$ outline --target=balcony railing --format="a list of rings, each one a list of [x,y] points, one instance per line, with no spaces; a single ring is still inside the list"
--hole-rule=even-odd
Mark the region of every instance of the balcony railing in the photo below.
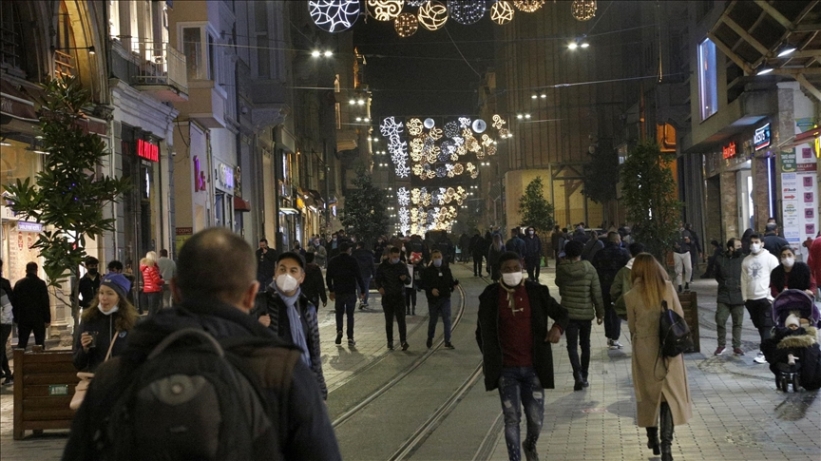
[[[54,50],[55,76],[63,77],[75,75],[75,63],[74,58],[71,54],[58,50]]]
[[[135,85],[158,86],[170,87],[187,98],[188,91],[186,67],[186,60],[185,56],[168,43],[144,41],[140,42],[133,42],[131,46],[132,56],[137,60],[136,75],[132,76]]]

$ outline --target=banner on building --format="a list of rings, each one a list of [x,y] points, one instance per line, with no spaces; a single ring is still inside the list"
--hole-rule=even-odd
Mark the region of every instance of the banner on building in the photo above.
[[[818,221],[818,189],[817,164],[811,148],[804,147],[792,152],[782,152],[782,171],[787,171],[782,174],[782,190],[781,194],[782,204],[784,237],[796,249],[801,248],[801,243],[809,237],[814,238],[819,230]]]

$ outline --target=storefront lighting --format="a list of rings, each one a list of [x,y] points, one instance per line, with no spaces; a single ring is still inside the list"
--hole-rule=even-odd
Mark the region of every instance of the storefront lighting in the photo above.
[[[772,72],[775,69],[767,67],[769,68],[764,68],[758,71],[757,74],[758,75],[764,75]]]
[[[790,46],[786,46],[779,52],[777,56],[778,58],[782,58],[787,56],[791,54],[797,50],[797,48],[795,47]]]

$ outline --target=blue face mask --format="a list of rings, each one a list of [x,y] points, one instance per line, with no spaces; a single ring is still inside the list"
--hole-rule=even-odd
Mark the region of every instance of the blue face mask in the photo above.
[[[440,267],[442,264],[442,259],[435,259],[434,258],[433,263],[435,267]]]
[[[392,264],[397,264],[399,262],[399,258],[390,258],[391,265]]]

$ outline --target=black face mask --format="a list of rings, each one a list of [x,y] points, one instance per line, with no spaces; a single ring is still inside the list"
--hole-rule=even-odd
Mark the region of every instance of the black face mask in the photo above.
[[[89,274],[93,276],[96,276],[98,272],[98,269],[96,268],[89,268],[88,271]]]

